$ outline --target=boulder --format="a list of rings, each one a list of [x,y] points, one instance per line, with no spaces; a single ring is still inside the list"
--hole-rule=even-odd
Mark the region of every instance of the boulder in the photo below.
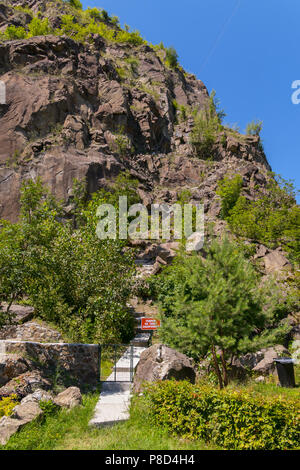
[[[34,309],[33,307],[20,305],[12,304],[9,310],[10,315],[10,319],[15,323],[21,324],[26,322],[32,319],[34,313]],[[8,305],[6,302],[2,302],[0,309],[5,312],[7,309]]]
[[[54,400],[55,404],[61,407],[70,409],[81,404],[82,402],[82,396],[79,388],[77,387],[70,387],[65,390],[56,396]]]
[[[22,356],[15,354],[0,354],[0,386],[4,385],[12,379],[30,370],[31,366],[31,361],[27,359]]]
[[[275,346],[263,349],[254,353],[248,353],[233,360],[233,366],[246,370],[250,370],[261,375],[267,375],[275,373],[276,366],[273,359],[284,356],[290,356],[289,352],[284,346],[280,345]]]
[[[151,382],[174,379],[178,380],[187,380],[195,384],[196,373],[193,361],[185,355],[162,344],[156,344],[144,351],[141,355],[140,361],[137,367],[134,379],[134,390],[138,391],[141,389],[143,382]]]
[[[21,404],[25,404],[31,402],[39,403],[41,401],[53,401],[54,399],[51,393],[41,389],[37,389],[35,392],[27,396],[21,400]]]
[[[31,402],[21,403],[22,404],[16,406],[13,411],[10,417],[13,419],[21,420],[22,422],[26,423],[30,422],[42,414],[44,413],[36,402],[30,401]]]
[[[19,399],[21,399],[28,395],[33,393],[38,389],[43,389],[47,390],[51,388],[51,383],[47,379],[42,376],[40,371],[34,370],[36,371],[29,371],[24,373],[19,376],[14,378],[0,388],[0,398],[9,396],[15,393]]]
[[[291,264],[281,251],[277,250],[271,252],[265,256],[263,258],[265,265],[265,269],[267,274],[276,273],[283,271],[286,271],[291,269]]]
[[[13,434],[15,434],[25,423],[19,420],[13,419],[9,417],[5,416],[0,419],[0,445],[5,445]]]

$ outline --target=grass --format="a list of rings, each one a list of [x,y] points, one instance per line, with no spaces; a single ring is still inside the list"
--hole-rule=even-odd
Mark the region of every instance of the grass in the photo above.
[[[131,416],[128,421],[109,428],[97,429],[89,429],[88,423],[92,416],[98,398],[98,394],[84,395],[83,405],[70,411],[60,410],[56,414],[48,416],[42,421],[37,420],[29,424],[12,437],[6,446],[0,446],[0,450],[194,450],[209,449],[210,447],[198,441],[191,442],[170,436],[165,430],[151,425],[147,417],[147,411],[141,398],[134,399],[131,409]]]
[[[190,441],[171,436],[165,429],[155,426],[150,422],[148,410],[142,397],[134,397],[132,402],[130,419],[126,422],[108,428],[98,429],[90,429],[88,424],[93,415],[94,409],[99,397],[98,393],[83,396],[83,405],[75,408],[70,411],[60,410],[54,414],[38,419],[27,425],[10,439],[6,446],[0,446],[0,450],[211,450],[216,448],[200,441]],[[295,370],[297,387],[293,389],[280,388],[276,383],[258,384],[251,381],[244,385],[237,385],[231,384],[230,387],[237,388],[245,388],[251,393],[271,397],[280,396],[284,398],[300,398],[300,366],[296,366]],[[112,365],[107,362],[108,369]]]

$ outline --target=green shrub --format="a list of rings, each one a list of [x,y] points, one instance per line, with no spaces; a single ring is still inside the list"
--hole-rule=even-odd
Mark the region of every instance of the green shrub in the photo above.
[[[5,32],[1,34],[1,38],[5,40],[24,39],[26,36],[26,30],[22,27],[17,27],[13,25],[11,25],[6,28]]]
[[[47,400],[49,401],[41,401],[40,400],[39,405],[42,410],[44,414],[44,417],[50,416],[56,414],[58,410],[59,412],[60,407],[53,402],[52,400]]]
[[[289,252],[292,259],[296,262],[300,263],[300,207],[296,204],[295,197],[296,193],[291,183],[285,181],[279,177],[275,177],[270,179],[266,189],[257,189],[256,200],[250,201],[243,196],[239,196],[230,211],[224,214],[233,232],[240,236],[253,239],[273,248],[281,245]]]
[[[175,69],[178,65],[178,56],[177,52],[174,47],[170,47],[165,49],[166,55],[165,62],[168,67]]]
[[[229,216],[231,211],[235,205],[240,195],[241,190],[243,181],[241,175],[237,175],[234,177],[226,177],[222,180],[218,182],[218,188],[217,193],[221,198],[221,215],[223,219]]]
[[[165,381],[147,386],[144,393],[148,401],[151,419],[155,425],[159,425],[168,429],[173,435],[179,435],[185,439],[201,439],[215,444],[223,449],[240,450],[279,450],[294,449],[299,446],[300,428],[299,416],[300,412],[300,402],[294,399],[270,398],[255,396],[243,391],[228,389],[221,391],[209,386],[196,386],[186,382]]]
[[[254,135],[259,136],[262,130],[263,126],[263,122],[261,121],[253,121],[249,123],[246,128],[246,134],[249,135]]]
[[[8,397],[3,397],[0,401],[0,418],[4,416],[10,416],[15,406],[18,405],[17,396],[18,395],[12,395]]]
[[[199,111],[195,110],[194,115],[194,127],[191,133],[190,141],[194,148],[198,157],[205,160],[212,158],[214,148],[218,135],[222,130],[221,119],[225,114],[222,110],[218,110],[218,102],[215,98],[215,92],[213,91],[205,108]]]
[[[34,17],[28,26],[28,32],[27,37],[30,38],[30,37],[46,35],[51,33],[51,27],[50,27],[48,18],[45,18],[42,20],[36,17]]]
[[[81,4],[80,0],[68,0],[70,5],[79,10],[82,10],[82,2]]]

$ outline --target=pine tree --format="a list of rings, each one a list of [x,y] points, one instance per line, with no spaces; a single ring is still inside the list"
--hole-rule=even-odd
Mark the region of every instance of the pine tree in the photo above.
[[[270,285],[261,286],[260,279],[251,264],[236,245],[226,238],[221,241],[213,241],[207,250],[206,259],[201,258],[197,253],[191,256],[183,255],[179,258],[172,271],[166,272],[165,280],[172,292],[167,289],[161,294],[163,317],[161,336],[167,343],[196,358],[211,353],[213,366],[218,377],[220,389],[228,384],[228,362],[233,356],[255,350],[273,343],[288,330],[286,325],[280,325],[274,328],[274,317],[277,301],[276,291],[270,289]]]

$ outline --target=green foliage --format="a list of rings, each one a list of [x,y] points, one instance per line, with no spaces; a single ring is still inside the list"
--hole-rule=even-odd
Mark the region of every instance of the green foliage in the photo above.
[[[222,180],[218,182],[218,188],[217,193],[221,198],[221,214],[222,218],[227,218],[230,214],[231,211],[235,205],[240,195],[242,187],[243,181],[241,175],[237,175],[234,177],[226,177]]]
[[[177,52],[174,47],[170,47],[165,49],[166,55],[165,62],[167,66],[173,69],[175,69],[178,65],[178,56]]]
[[[44,320],[55,324],[72,339],[87,342],[126,342],[131,338],[133,325],[131,315],[126,305],[131,289],[131,284],[134,271],[134,265],[132,253],[128,251],[124,252],[124,242],[116,240],[99,240],[96,235],[96,226],[98,222],[96,213],[99,203],[117,201],[116,191],[120,191],[122,180],[116,182],[116,190],[109,193],[103,191],[96,193],[90,201],[86,201],[80,197],[80,188],[75,186],[75,221],[61,222],[62,207],[42,185],[40,181],[24,183],[21,196],[21,221],[17,225],[3,221],[0,233],[0,300],[14,301],[26,296],[31,304],[35,307],[36,315]]]
[[[47,400],[49,401],[41,401],[39,402],[39,406],[42,410],[44,414],[44,418],[48,416],[54,415],[59,411],[60,407],[53,402],[52,400]]]
[[[70,5],[79,10],[82,10],[82,2],[81,4],[80,0],[68,0]]]
[[[160,277],[155,286],[158,300],[161,306],[162,326],[159,332],[162,341],[171,346],[196,359],[212,353],[213,365],[221,387],[228,384],[227,362],[232,356],[256,350],[283,339],[289,328],[285,323],[275,327],[275,312],[280,300],[274,285],[260,285],[260,280],[253,267],[244,256],[236,244],[229,242],[226,238],[222,240],[214,240],[206,249],[206,256],[203,260],[197,253],[189,256],[183,254],[177,257],[171,267],[167,268]],[[217,352],[217,347],[220,352],[220,358]],[[220,370],[221,360],[222,375]]]
[[[2,399],[0,399],[0,418],[2,418],[4,416],[9,416],[11,415],[14,408],[19,403],[17,400],[17,395],[12,395],[8,397],[2,397]]]
[[[89,422],[93,416],[96,404],[99,399],[99,392],[89,395],[83,395],[83,404],[70,410],[62,409],[55,414],[48,415],[43,419],[35,420],[23,427],[19,432],[12,436],[6,446],[0,446],[0,450],[72,450],[132,450],[141,448],[151,450],[155,449],[160,450],[202,449],[208,447],[199,442],[188,442],[169,435],[167,431],[150,423],[148,419],[148,411],[143,398],[133,399],[130,414],[130,419],[115,426],[98,429],[91,429]]]
[[[22,27],[17,27],[13,25],[9,25],[11,26],[8,26],[4,32],[5,33],[1,33],[0,38],[1,39],[5,40],[24,39],[26,36],[26,30]]]
[[[223,111],[218,111],[216,105],[215,92],[213,91],[205,108],[199,112],[195,111],[194,126],[190,139],[193,146],[198,157],[205,160],[212,158],[215,143],[219,133],[222,131],[221,119],[224,114]]]
[[[27,36],[28,38],[32,37],[37,36],[47,35],[51,33],[51,27],[50,27],[48,18],[45,18],[42,20],[36,17],[34,17],[28,26],[28,31]]]
[[[149,385],[144,393],[149,403],[150,417],[153,425],[158,425],[168,429],[172,434],[180,436],[184,439],[201,439],[215,444],[223,449],[234,450],[279,450],[294,449],[299,446],[299,425],[300,405],[298,400],[275,398],[269,399],[252,395],[244,391],[232,390],[228,389],[220,391],[212,387],[195,386],[187,382],[179,382],[171,381]]]
[[[300,209],[295,200],[295,192],[292,184],[285,181],[279,177],[270,179],[266,189],[257,189],[257,195],[255,201],[251,201],[240,195],[231,209],[223,214],[229,224],[232,231],[240,236],[253,239],[266,245],[272,248],[281,246],[289,252],[292,260],[299,263],[300,259]],[[222,188],[219,193],[222,198],[222,207],[226,200],[226,195],[221,194]]]
[[[246,129],[246,134],[249,135],[254,135],[259,136],[262,130],[263,126],[263,122],[261,121],[253,121],[249,123],[248,122]]]

